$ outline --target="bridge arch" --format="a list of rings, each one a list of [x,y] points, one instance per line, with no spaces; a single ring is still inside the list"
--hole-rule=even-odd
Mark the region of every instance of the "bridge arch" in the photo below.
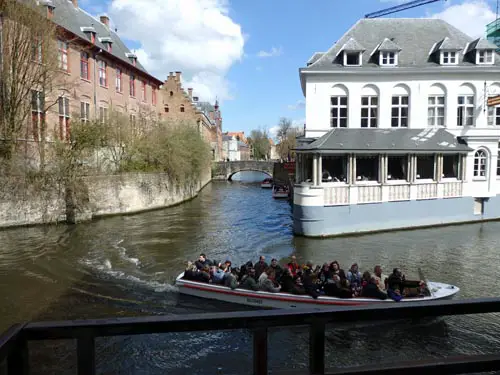
[[[264,174],[272,178],[273,176],[272,172],[260,169],[241,169],[239,170],[232,170],[232,172],[227,176],[227,180],[231,181],[233,176],[237,173],[242,172],[259,172]]]

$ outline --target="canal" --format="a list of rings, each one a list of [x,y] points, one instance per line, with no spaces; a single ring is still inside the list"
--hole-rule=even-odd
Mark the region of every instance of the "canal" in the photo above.
[[[75,226],[64,225],[0,230],[0,324],[2,330],[18,321],[94,318],[144,315],[177,314],[241,310],[246,308],[179,295],[172,283],[188,259],[195,259],[201,251],[211,258],[223,261],[227,258],[237,264],[257,259],[260,254],[285,262],[292,253],[301,261],[311,260],[315,263],[338,260],[346,270],[352,262],[358,262],[362,271],[371,270],[375,264],[381,264],[387,274],[395,266],[401,267],[408,276],[416,276],[420,266],[429,279],[458,285],[461,289],[460,298],[497,296],[500,285],[500,222],[332,239],[293,238],[291,227],[291,208],[288,202],[273,200],[271,193],[250,182],[256,176],[246,175],[232,182],[215,182],[208,185],[196,199],[177,207],[130,216],[118,216]],[[451,317],[422,322],[400,322],[359,327],[333,327],[327,334],[327,366],[364,364],[374,361],[390,361],[452,355],[497,352],[500,345],[500,317],[496,314],[469,317]],[[198,334],[176,334],[98,339],[97,346],[99,374],[184,374],[214,374],[219,366],[223,374],[251,372],[251,337],[246,331]],[[271,368],[299,368],[307,366],[307,332],[298,328],[291,330],[275,330],[270,336]],[[75,366],[74,341],[32,345],[33,374],[73,374]],[[49,361],[55,355],[61,360]]]

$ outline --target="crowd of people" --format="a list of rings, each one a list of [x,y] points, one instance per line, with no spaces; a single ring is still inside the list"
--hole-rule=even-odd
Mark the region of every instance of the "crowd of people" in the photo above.
[[[405,297],[415,297],[429,295],[428,289],[423,281],[408,281],[399,268],[395,268],[389,276],[383,274],[381,266],[375,266],[373,272],[366,271],[362,274],[359,270],[358,264],[354,263],[347,272],[342,269],[339,262],[335,261],[314,267],[312,263],[308,262],[302,266],[298,264],[296,257],[292,256],[289,263],[281,266],[274,257],[268,265],[264,256],[260,256],[259,260],[254,264],[250,261],[239,267],[233,267],[231,261],[227,260],[223,263],[212,262],[202,253],[196,262],[188,262],[183,278],[190,280],[224,285],[232,289],[238,288],[256,291],[279,292],[300,295],[309,295],[315,298],[323,295],[341,298],[353,298],[360,297],[384,300],[388,298],[398,301]]]

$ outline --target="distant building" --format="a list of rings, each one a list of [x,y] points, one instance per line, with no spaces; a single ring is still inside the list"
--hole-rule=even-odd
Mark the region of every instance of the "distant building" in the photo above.
[[[240,141],[238,141],[238,148],[240,159],[238,160],[250,160],[251,153],[250,152],[250,147],[247,143]]]
[[[161,90],[163,107],[162,118],[168,120],[192,122],[197,124],[200,132],[208,143],[209,141],[212,151],[212,159],[217,161],[222,160],[222,119],[219,107],[218,102],[213,105],[207,102],[200,102],[196,96],[193,96],[193,88],[188,88],[187,93],[183,88],[181,82],[181,72],[170,73]]]
[[[487,38],[489,41],[497,46],[497,52],[499,52],[500,50],[500,18],[497,18],[497,19],[486,26],[486,32]]]
[[[237,140],[244,142],[244,143],[248,143],[246,138],[245,135],[244,131],[240,131],[242,132],[227,132],[224,134],[231,136],[235,136]]]
[[[271,138],[269,138],[270,148],[269,155],[269,159],[274,160],[276,160],[280,158],[278,153],[277,150],[277,146]]]
[[[223,135],[222,139],[223,139],[222,143],[223,155],[224,160],[229,161],[233,161],[250,160],[250,146],[243,141],[239,141],[235,135]]]

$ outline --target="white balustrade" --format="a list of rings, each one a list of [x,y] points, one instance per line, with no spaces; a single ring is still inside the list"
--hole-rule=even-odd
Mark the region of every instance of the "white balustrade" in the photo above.
[[[432,199],[437,198],[437,183],[424,183],[420,184],[417,184],[417,199]]]
[[[379,185],[370,185],[366,186],[358,186],[358,203],[369,203],[380,202],[382,199],[382,187]]]
[[[386,187],[389,191],[388,198],[389,201],[394,201],[409,200],[410,198],[410,185],[408,184],[402,184],[400,185],[392,184],[390,185],[386,185]]]
[[[345,186],[334,186],[324,187],[324,205],[326,206],[341,205],[345,205],[349,204],[349,188],[346,184]]]
[[[445,198],[460,197],[462,196],[462,192],[463,182],[461,181],[456,181],[454,182],[446,182],[442,184],[443,186],[443,197]]]

